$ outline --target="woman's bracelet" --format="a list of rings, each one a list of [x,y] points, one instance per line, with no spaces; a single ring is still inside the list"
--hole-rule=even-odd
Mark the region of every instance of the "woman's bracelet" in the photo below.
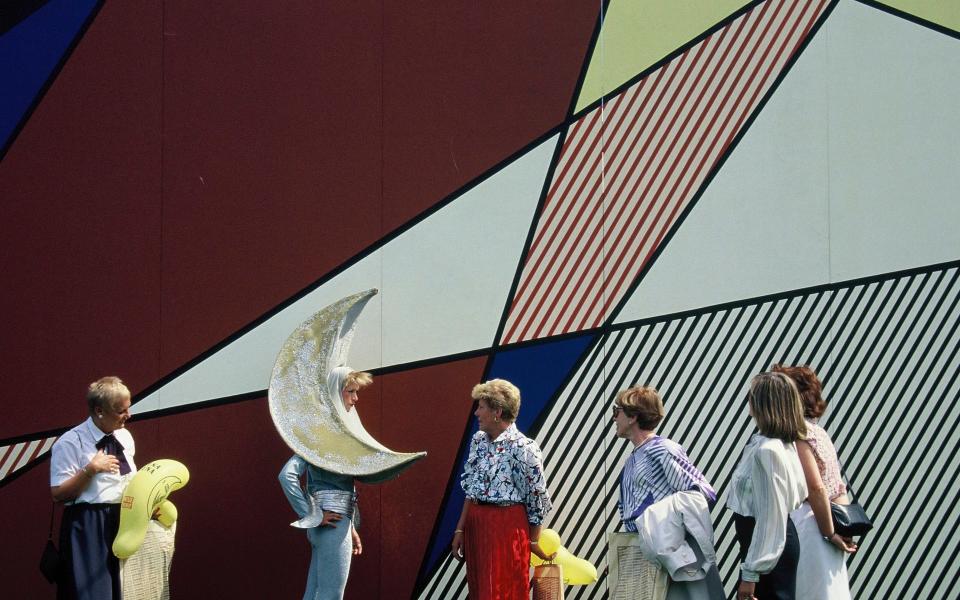
[[[531,546],[535,546],[539,545],[539,541],[537,540],[530,540],[530,542],[529,542]]]
[[[462,529],[456,529],[454,533],[456,534],[459,533],[464,533],[464,530]]]

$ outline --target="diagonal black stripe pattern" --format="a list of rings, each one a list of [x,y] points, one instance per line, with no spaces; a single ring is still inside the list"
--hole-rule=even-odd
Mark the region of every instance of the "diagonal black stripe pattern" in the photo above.
[[[635,383],[656,384],[664,395],[668,413],[659,432],[682,444],[718,490],[720,500],[713,512],[719,568],[727,590],[731,592],[738,574],[738,558],[730,511],[724,509],[728,480],[753,427],[745,411],[743,396],[749,377],[776,362],[813,364],[820,372],[830,407],[821,422],[833,436],[852,488],[876,522],[876,529],[861,541],[860,551],[847,562],[854,598],[920,596],[947,597],[960,593],[956,578],[943,578],[960,546],[960,541],[942,534],[944,526],[960,524],[960,463],[949,458],[960,452],[960,293],[960,268],[953,264],[922,272],[901,273],[829,289],[812,289],[703,312],[645,321],[609,331],[582,364],[551,409],[537,437],[544,450],[550,485],[557,507],[547,524],[558,531],[571,552],[594,563],[602,573],[606,566],[607,532],[618,529],[617,486],[621,466],[629,450],[625,441],[613,438],[608,407],[616,391]],[[463,571],[441,568],[432,597],[466,597]],[[603,578],[592,586],[567,588],[567,597],[575,599],[607,598],[607,584]]]

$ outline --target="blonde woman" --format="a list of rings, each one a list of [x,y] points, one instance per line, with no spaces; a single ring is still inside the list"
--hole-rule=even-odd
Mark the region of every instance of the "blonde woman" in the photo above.
[[[352,556],[362,554],[361,540],[357,530],[359,516],[356,506],[356,493],[353,476],[334,473],[310,464],[295,454],[285,464],[279,475],[280,484],[291,506],[301,519],[293,525],[306,529],[312,551],[304,600],[341,600],[344,594]],[[348,367],[336,367],[328,377],[327,384],[331,394],[340,398],[346,411],[352,411],[359,400],[359,390],[371,384],[373,379],[369,373],[353,371]],[[302,487],[300,479],[306,477],[306,490]]]
[[[742,561],[737,596],[737,600],[792,600],[796,598],[797,566],[800,548],[796,529],[789,515],[800,506],[808,494],[804,475],[795,444],[807,435],[800,397],[794,382],[784,374],[766,372],[753,377],[747,397],[749,413],[759,430],[749,441],[732,476],[727,506],[734,512],[735,527]]]
[[[520,409],[520,392],[513,384],[500,378],[473,387],[472,398],[478,403],[474,414],[478,419],[479,430],[472,438],[461,481],[466,497],[451,545],[455,559],[466,561],[469,596],[471,600],[487,600],[529,597],[529,568],[531,552],[546,560],[550,559],[539,546],[539,538],[544,518],[549,514],[552,506],[544,475],[541,452],[535,441],[523,435],[514,423]]]

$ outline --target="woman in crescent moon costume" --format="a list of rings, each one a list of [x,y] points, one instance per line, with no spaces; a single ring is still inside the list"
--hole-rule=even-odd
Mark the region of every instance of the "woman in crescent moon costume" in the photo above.
[[[356,505],[356,493],[353,476],[335,473],[310,464],[295,453],[285,464],[279,475],[280,484],[291,506],[300,518],[293,526],[306,529],[312,552],[304,600],[338,600],[343,597],[352,556],[362,554],[362,544],[357,530],[359,515]],[[346,412],[351,412],[358,399],[358,391],[372,382],[371,374],[353,371],[347,367],[337,367],[330,373],[327,384],[332,396],[339,397]],[[301,484],[301,477],[306,474],[306,495]]]
[[[371,289],[342,299],[324,308],[299,326],[283,344],[272,372],[268,397],[270,413],[278,432],[295,454],[285,465],[279,476],[285,494],[300,518],[293,526],[306,529],[312,548],[312,556],[304,600],[340,600],[343,596],[352,555],[361,553],[354,482],[379,483],[392,479],[427,454],[396,452],[382,445],[365,430],[354,407],[358,400],[358,391],[372,382],[372,376],[343,367],[358,316],[377,290]],[[306,474],[306,491],[301,487],[300,478]]]

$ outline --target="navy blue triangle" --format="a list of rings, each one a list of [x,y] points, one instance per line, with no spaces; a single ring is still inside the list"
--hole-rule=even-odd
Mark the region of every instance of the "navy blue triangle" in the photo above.
[[[0,159],[4,156],[18,133],[81,35],[103,0],[52,0],[30,13],[26,6],[23,12],[29,14],[0,36],[0,89],[4,90],[0,97]]]
[[[521,409],[515,424],[521,431],[532,437],[532,426],[542,422],[542,415],[578,363],[579,359],[589,347],[595,336],[590,334],[498,352],[493,357],[486,379],[502,378],[512,382],[521,390]],[[459,477],[471,437],[478,430],[474,421],[463,441],[455,465],[458,473],[447,492],[446,501],[441,510],[442,515],[436,533],[429,546],[428,557],[421,571],[422,578],[433,572],[449,549],[449,544],[463,505],[464,495],[459,483]]]

